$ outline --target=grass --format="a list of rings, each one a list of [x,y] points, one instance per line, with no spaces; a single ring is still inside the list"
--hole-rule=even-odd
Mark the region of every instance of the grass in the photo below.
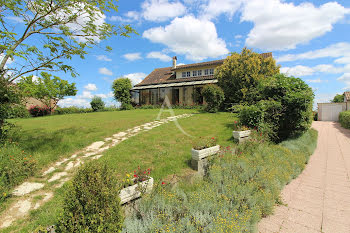
[[[113,134],[141,124],[155,120],[158,114],[159,110],[153,109],[147,110],[139,110],[123,111],[103,112],[79,114],[58,115],[43,117],[24,119],[17,119],[10,121],[20,127],[20,132],[14,136],[14,140],[18,142],[20,147],[38,161],[38,167],[44,167],[52,162],[56,161],[60,158],[65,157],[85,147],[93,142],[101,140]],[[194,110],[180,110],[175,110],[175,114],[189,113]],[[169,114],[164,113],[164,116],[169,116]]]
[[[186,136],[172,123],[165,124],[146,132],[134,136],[105,152],[104,156],[100,158],[101,162],[105,163],[112,167],[118,174],[123,174],[126,172],[131,172],[139,166],[147,168],[152,168],[152,176],[158,182],[173,174],[182,175],[191,171],[189,163],[191,156],[191,152],[192,142],[200,136],[217,137],[218,144],[223,145],[228,145],[232,143],[232,134],[231,123],[236,119],[230,113],[217,113],[215,114],[201,113],[188,118],[178,120],[182,128],[193,137]],[[14,226],[7,229],[3,232],[30,232],[40,225],[46,226],[54,224],[62,208],[64,186],[55,191],[55,197],[39,209],[31,212],[30,217],[19,221]],[[176,113],[183,112],[192,112],[195,110],[176,110]],[[118,132],[118,130],[113,130],[113,133]],[[158,110],[152,110],[153,114]],[[148,110],[137,110],[140,111],[150,111]]]

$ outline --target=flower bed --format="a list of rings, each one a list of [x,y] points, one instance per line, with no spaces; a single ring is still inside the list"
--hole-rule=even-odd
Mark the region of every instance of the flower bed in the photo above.
[[[128,187],[124,188],[121,190],[119,195],[121,200],[121,204],[124,204],[133,200],[140,197],[143,193],[147,193],[151,191],[153,187],[154,181],[152,177],[150,177],[146,180]]]

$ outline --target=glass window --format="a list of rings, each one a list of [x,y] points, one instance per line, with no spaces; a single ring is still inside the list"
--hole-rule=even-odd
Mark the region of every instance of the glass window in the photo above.
[[[202,70],[198,70],[197,75],[200,76],[202,75]]]
[[[208,70],[210,71],[210,75],[213,75],[214,73],[214,69],[212,69]]]
[[[186,77],[186,72],[182,72],[182,77]]]
[[[197,71],[193,71],[193,76],[197,76]]]
[[[209,70],[207,69],[204,70],[204,75],[208,75],[209,74]]]
[[[191,72],[189,70],[187,73],[187,77],[190,77],[191,76]]]

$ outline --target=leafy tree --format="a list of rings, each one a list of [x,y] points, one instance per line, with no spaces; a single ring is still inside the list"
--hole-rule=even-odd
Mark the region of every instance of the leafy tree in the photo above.
[[[114,81],[112,87],[114,94],[115,99],[121,103],[121,109],[130,109],[131,103],[131,96],[130,91],[132,87],[132,83],[130,79],[128,78],[119,78],[115,80]]]
[[[104,40],[114,35],[128,36],[135,31],[128,25],[115,26],[105,22],[105,12],[117,11],[117,6],[113,0],[101,0],[97,1],[85,0],[34,0],[30,1],[8,0],[0,0],[0,54],[2,58],[0,62],[0,78],[5,79],[11,82],[24,75],[38,70],[51,71],[59,71],[70,72],[72,76],[76,75],[74,68],[68,63],[63,61],[69,59],[76,55],[83,59],[87,53],[87,49],[97,45],[102,40]],[[14,25],[7,17],[9,16],[15,17],[17,21],[22,23]],[[10,67],[5,65],[15,59],[15,64]],[[112,48],[106,47],[107,51]]]
[[[337,94],[333,99],[331,102],[336,103],[340,103],[344,102],[344,94]]]
[[[95,95],[90,103],[91,107],[93,110],[93,111],[97,112],[95,111],[100,111],[104,109],[105,105],[105,104],[101,97],[96,96]]]
[[[50,114],[56,106],[59,100],[63,99],[66,96],[76,96],[77,90],[74,83],[70,84],[68,81],[60,79],[60,78],[54,75],[52,79],[52,75],[45,72],[41,72],[42,77],[38,77],[37,76],[35,80],[33,75],[23,78],[19,81],[18,85],[24,95],[29,97],[33,97],[39,100],[49,108]]]
[[[207,104],[205,108],[206,111],[211,112],[217,112],[222,103],[224,99],[224,94],[221,88],[216,85],[206,85],[202,90],[202,94],[204,97]]]
[[[242,103],[253,103],[259,100],[259,93],[257,88],[259,80],[267,79],[267,78],[279,73],[280,66],[276,65],[276,61],[272,58],[263,58],[260,54],[256,53],[249,49],[244,48],[240,54],[236,53],[232,53],[216,71],[215,75],[218,80],[218,85],[223,89],[225,96],[225,104]]]

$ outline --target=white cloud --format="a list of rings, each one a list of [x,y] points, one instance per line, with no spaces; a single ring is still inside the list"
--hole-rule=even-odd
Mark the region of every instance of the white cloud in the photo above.
[[[73,106],[82,107],[86,107],[84,108],[90,107],[90,101],[86,100],[88,99],[78,98],[67,98],[62,100],[61,99],[58,103],[58,106],[63,107],[69,107]]]
[[[124,16],[112,16],[108,18],[108,20],[113,21],[118,21],[128,23],[135,21],[138,21],[140,18],[140,13],[139,13],[135,11],[129,11],[126,13],[122,15]]]
[[[127,53],[129,54],[124,54],[123,57],[128,60],[131,61],[137,60],[141,59],[141,54],[139,53]]]
[[[97,60],[104,61],[108,61],[109,62],[113,60],[109,58],[105,55],[97,55],[96,58],[97,56]]]
[[[23,19],[21,17],[13,16],[6,16],[5,18],[15,22],[18,23],[24,23]]]
[[[344,73],[344,74],[336,80],[343,82],[344,82],[346,86],[342,89],[346,89],[350,88],[350,73]]]
[[[172,59],[171,57],[163,53],[154,51],[152,52],[151,52],[147,54],[147,58],[149,58],[158,59],[162,61],[167,62],[171,61]]]
[[[90,84],[88,84],[85,86],[84,87],[86,90],[91,91],[96,91],[97,89],[97,88],[95,84],[88,83]]]
[[[170,2],[167,0],[146,0],[142,5],[143,12],[143,16],[146,20],[160,22],[166,21],[173,18],[183,15],[186,11],[185,7],[181,2],[177,1]]]
[[[96,96],[102,98],[108,98],[106,94],[96,94],[93,96]]]
[[[91,92],[89,91],[83,91],[82,95],[78,96],[80,98],[87,99],[91,99],[93,96]]]
[[[336,2],[329,2],[317,7],[310,3],[304,3],[297,5],[290,3],[282,2],[279,0],[245,0],[242,12],[241,21],[253,22],[254,26],[248,35],[246,41],[246,45],[264,50],[286,50],[295,48],[299,44],[304,44],[315,38],[319,37],[332,30],[334,24],[343,19],[345,15],[350,13],[350,10],[345,8]]]
[[[328,57],[332,57],[334,58],[343,57],[334,61],[337,63],[342,63],[342,64],[346,63],[350,64],[350,43],[342,42],[340,42],[321,49],[308,51],[308,52],[297,54],[287,54],[277,58],[278,63],[279,62],[283,62],[299,60],[305,60],[323,58]]]
[[[129,78],[132,82],[133,85],[135,85],[141,82],[147,75],[148,74],[143,73],[139,72],[141,73],[132,73],[124,75],[124,77],[125,77]]]
[[[241,6],[243,1],[241,0],[210,0],[205,2],[206,3],[201,6],[201,10],[203,11],[202,18],[212,19],[222,14],[228,15],[231,19],[234,14]]]
[[[324,82],[319,78],[317,79],[310,79],[306,80],[307,82],[312,83],[319,83]]]
[[[236,39],[240,39],[244,37],[241,35],[235,35],[234,38]]]
[[[294,67],[282,67],[280,70],[281,73],[285,73],[286,75],[298,77],[306,76],[311,75],[315,72],[314,69],[313,69],[310,67],[299,65],[298,65]]]
[[[186,59],[198,61],[209,58],[214,58],[228,54],[225,41],[219,38],[214,23],[204,19],[198,19],[192,16],[186,16],[182,18],[176,18],[168,25],[164,27],[158,27],[147,30],[143,33],[143,37],[148,39],[155,43],[160,43],[165,45],[174,53],[186,55]]]
[[[103,67],[99,69],[99,73],[102,74],[110,76],[114,75],[112,74],[114,73],[105,67]]]

